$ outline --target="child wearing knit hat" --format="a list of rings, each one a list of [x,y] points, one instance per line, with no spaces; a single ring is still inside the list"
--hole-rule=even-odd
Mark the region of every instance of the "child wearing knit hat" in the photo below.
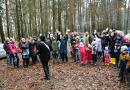
[[[130,59],[129,52],[127,52],[128,48],[127,46],[122,46],[121,48],[121,52],[123,53],[120,54],[118,66],[120,69],[120,79],[119,77],[118,81],[123,81],[124,72],[125,72],[126,78],[126,84],[129,84],[129,71],[130,63]]]

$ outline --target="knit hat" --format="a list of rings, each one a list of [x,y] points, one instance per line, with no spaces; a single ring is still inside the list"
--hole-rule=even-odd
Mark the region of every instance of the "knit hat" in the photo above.
[[[120,44],[120,41],[119,40],[116,40],[115,44],[116,43]]]
[[[83,39],[81,39],[81,42],[85,40]]]
[[[72,31],[71,36],[75,34],[73,33]]]
[[[23,37],[20,38],[20,39],[21,40]]]
[[[83,45],[82,41],[81,43],[80,41],[80,45]]]
[[[122,46],[121,48],[123,51],[127,51],[128,49],[128,47],[126,46]]]
[[[103,32],[103,34],[106,34],[106,32]]]
[[[45,41],[45,36],[43,35],[40,36],[41,41]]]
[[[105,50],[108,50],[108,47],[105,47]]]
[[[80,35],[83,35],[81,32]]]
[[[96,45],[96,41],[95,41],[93,42],[91,43],[95,45]]]

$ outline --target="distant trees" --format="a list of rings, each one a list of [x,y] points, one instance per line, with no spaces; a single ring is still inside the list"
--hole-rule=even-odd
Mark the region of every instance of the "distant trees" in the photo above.
[[[58,29],[60,31],[64,34],[64,33],[68,28],[72,31],[84,32],[87,31],[93,33],[93,29],[97,29],[100,31],[104,30],[107,27],[114,29],[121,30],[126,30],[126,32],[130,29],[129,23],[130,24],[129,18],[130,20],[129,13],[129,9],[127,0],[77,0],[1,0],[1,8],[3,12],[0,17],[0,30],[1,40],[4,40],[4,37],[13,37],[17,39],[20,39],[20,37],[24,37],[26,38],[34,35],[39,36],[40,33],[47,35],[47,32],[50,31],[53,33]],[[4,5],[6,9],[2,9],[3,7]],[[124,10],[120,10],[123,6]]]

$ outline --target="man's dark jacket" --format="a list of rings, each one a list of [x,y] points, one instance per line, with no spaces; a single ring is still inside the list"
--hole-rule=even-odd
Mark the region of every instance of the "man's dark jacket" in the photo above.
[[[49,42],[45,40],[41,40],[43,41],[39,42],[38,50],[38,54],[40,54],[41,63],[42,62],[48,62],[50,59],[50,51],[52,51],[52,48],[50,42]],[[45,44],[49,46],[48,47],[51,49],[49,50],[45,45]],[[41,43],[44,42],[46,44]]]

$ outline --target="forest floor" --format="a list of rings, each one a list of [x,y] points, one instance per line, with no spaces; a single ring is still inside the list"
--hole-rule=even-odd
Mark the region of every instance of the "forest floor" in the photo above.
[[[94,65],[87,64],[84,66],[80,65],[80,63],[77,64],[72,62],[73,60],[68,54],[69,60],[69,62],[67,63],[62,63],[58,64],[57,62],[55,65],[51,59],[49,63],[50,75],[50,80],[44,80],[44,72],[42,66],[43,65],[39,62],[38,64],[32,65],[28,68],[23,68],[22,64],[23,64],[21,59],[20,61],[20,67],[18,68],[14,68],[11,64],[8,68],[6,65],[6,59],[4,59],[0,60],[0,90],[52,90],[88,90],[95,89],[99,90],[104,89],[113,90],[111,89],[118,90],[130,90],[130,85],[126,85],[125,82],[126,81],[120,82],[117,81],[118,77],[115,76],[118,75],[119,71],[120,70],[113,65],[105,66],[103,62],[101,62],[101,59],[98,59],[97,66],[92,66]],[[21,58],[21,54],[20,57]]]

